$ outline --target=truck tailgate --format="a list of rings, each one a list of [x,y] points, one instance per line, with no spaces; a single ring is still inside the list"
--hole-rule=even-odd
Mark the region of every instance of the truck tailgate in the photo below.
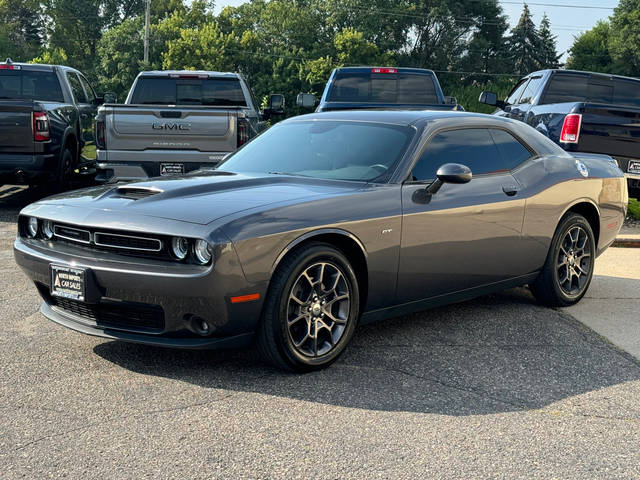
[[[0,103],[0,152],[21,153],[34,153],[34,145],[32,125],[32,114],[34,107],[33,102],[1,100]]]
[[[614,107],[610,105],[584,104],[580,110],[582,114],[582,125],[578,151],[607,154],[620,159],[640,158],[640,108],[628,107]],[[621,168],[626,172],[626,165],[620,164]]]
[[[207,152],[228,152],[236,150],[236,122],[237,114],[235,110],[221,109],[217,110],[210,107],[188,107],[136,105],[110,106],[111,116],[107,110],[107,150],[146,150],[151,149],[184,150],[193,150]]]

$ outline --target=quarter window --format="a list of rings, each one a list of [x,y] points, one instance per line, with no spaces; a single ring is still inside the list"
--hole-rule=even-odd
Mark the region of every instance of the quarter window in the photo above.
[[[490,131],[496,146],[501,155],[503,161],[507,168],[511,170],[530,158],[532,156],[531,152],[509,133],[503,130],[495,129],[491,129]]]
[[[414,168],[412,173],[414,180],[421,181],[434,180],[439,167],[447,163],[458,163],[468,166],[474,175],[478,175],[502,172],[508,169],[488,129],[477,128],[445,131],[435,135],[426,147]]]

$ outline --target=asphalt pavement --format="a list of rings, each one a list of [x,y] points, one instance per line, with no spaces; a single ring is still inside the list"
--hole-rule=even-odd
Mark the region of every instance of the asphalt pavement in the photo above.
[[[263,365],[251,351],[185,352],[107,341],[75,333],[47,321],[38,311],[41,300],[14,262],[11,249],[18,209],[33,199],[31,193],[5,186],[0,194],[0,478],[328,478],[625,478],[640,479],[640,361],[575,319],[572,309],[556,310],[537,306],[527,289],[522,288],[359,328],[345,355],[329,370],[301,376],[283,373]],[[618,305],[618,291],[638,291],[638,280],[615,271],[615,263],[638,265],[640,248],[618,260],[603,258],[585,305]],[[624,309],[639,309],[638,295],[624,295]]]

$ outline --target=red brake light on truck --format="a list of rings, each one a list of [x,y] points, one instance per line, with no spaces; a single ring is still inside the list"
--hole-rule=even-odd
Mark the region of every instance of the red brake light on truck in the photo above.
[[[50,140],[50,124],[48,114],[43,112],[33,112],[33,125],[34,141],[46,141]]]
[[[378,74],[396,74],[398,69],[394,68],[386,68],[388,67],[381,68],[377,67],[371,69],[371,73]]]
[[[14,65],[8,64],[0,64],[0,70],[20,70],[21,68],[22,67]]]
[[[106,148],[105,131],[105,120],[97,120],[95,123],[95,130],[96,146],[101,149]]]
[[[246,118],[239,117],[237,120],[237,147],[241,146],[249,141],[249,124]]]
[[[582,118],[582,114],[569,114],[565,117],[560,137],[560,143],[566,143],[577,144],[579,140]]]

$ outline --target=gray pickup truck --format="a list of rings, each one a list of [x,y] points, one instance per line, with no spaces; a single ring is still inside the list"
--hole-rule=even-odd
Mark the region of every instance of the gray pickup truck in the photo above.
[[[284,113],[284,96],[270,95],[268,108],[261,112],[258,103],[244,79],[239,74],[201,71],[153,71],[139,73],[124,104],[106,104],[99,109],[96,124],[98,182],[108,182],[143,179],[150,177],[178,175],[202,168],[214,167],[228,154],[233,152],[267,127],[270,116]]]

